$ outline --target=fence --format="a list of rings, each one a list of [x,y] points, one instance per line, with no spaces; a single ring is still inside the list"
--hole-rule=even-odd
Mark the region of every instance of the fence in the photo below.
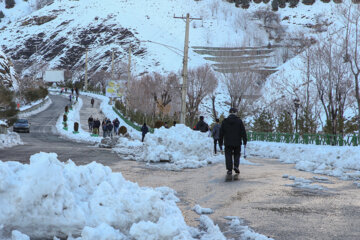
[[[321,134],[302,134],[282,133],[252,132],[248,132],[247,136],[249,141],[257,141],[276,142],[289,143],[312,144],[321,145],[344,146],[359,146],[360,136],[358,135],[344,135],[346,136],[341,135]]]

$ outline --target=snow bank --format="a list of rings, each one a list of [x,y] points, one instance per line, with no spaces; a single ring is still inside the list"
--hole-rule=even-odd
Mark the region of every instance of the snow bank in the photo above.
[[[249,227],[244,225],[244,221],[241,219],[235,216],[227,216],[229,217],[225,217],[225,219],[230,220],[232,221],[229,224],[229,230],[227,231],[234,233],[238,233],[241,238],[239,239],[254,240],[275,240],[273,239],[255,232],[254,231],[254,230]]]
[[[146,135],[144,142],[137,140],[131,140],[127,138],[121,137],[113,150],[123,159],[140,161],[144,161],[149,163],[168,162],[162,165],[161,168],[169,170],[180,170],[186,168],[197,168],[206,166],[213,163],[224,162],[225,158],[223,154],[215,155],[213,152],[213,139],[206,134],[199,131],[195,131],[182,124],[177,124],[177,125],[168,129],[162,127],[159,129],[155,129],[155,133]],[[239,164],[250,165],[256,165],[242,157]]]
[[[191,209],[194,211],[198,214],[200,215],[203,214],[211,214],[215,212],[210,208],[204,208],[197,204]]]
[[[31,104],[20,107],[20,111],[24,111],[32,107],[42,103],[42,102],[46,102],[43,105],[31,111],[27,112],[21,112],[19,113],[19,117],[22,118],[28,117],[39,113],[47,109],[52,103],[51,99],[48,96],[44,99],[42,99],[35,102],[32,102]]]
[[[22,234],[38,239],[72,236],[81,239],[193,239],[193,235],[204,239],[224,239],[211,237],[222,235],[218,227],[214,225],[209,217],[200,221],[206,225],[206,231],[198,230],[187,226],[179,209],[176,205],[177,199],[173,190],[166,187],[155,188],[140,187],[136,184],[125,180],[121,173],[112,173],[111,169],[95,162],[82,166],[77,166],[70,160],[66,163],[58,161],[56,153],[39,153],[31,156],[29,165],[16,162],[0,162],[0,239],[12,237],[16,239],[25,239]]]
[[[8,134],[0,134],[0,149],[12,147],[14,146],[23,144],[22,140],[21,139],[19,134],[15,132],[8,132]]]
[[[360,179],[360,147],[342,146],[323,146],[315,145],[293,144],[280,143],[258,142],[249,142],[247,146],[248,154],[255,156],[259,156],[269,158],[276,158],[285,163],[294,163],[296,169],[304,171],[313,172],[317,174],[323,174],[338,177],[344,180],[356,179]]]

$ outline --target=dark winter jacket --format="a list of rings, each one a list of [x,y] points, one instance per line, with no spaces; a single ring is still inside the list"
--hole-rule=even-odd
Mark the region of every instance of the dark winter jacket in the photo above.
[[[145,125],[143,125],[141,129],[143,135],[144,135],[149,132],[149,130],[147,126]]]
[[[118,128],[116,127],[119,127],[120,123],[121,122],[117,119],[116,119],[113,121],[114,127]]]
[[[113,130],[113,126],[111,122],[107,124],[106,127],[107,131],[111,132]]]
[[[93,124],[93,128],[99,128],[100,126],[100,121],[99,120],[95,120]]]
[[[221,125],[218,123],[216,123],[213,128],[212,131],[212,137],[216,140],[218,140],[220,137],[220,131]]]
[[[198,130],[202,132],[207,132],[209,128],[208,129],[208,124],[206,123],[202,120],[201,120],[196,124],[195,129],[196,130]]]
[[[88,123],[92,123],[94,120],[91,116],[90,118],[89,116]]]
[[[224,119],[224,120],[221,125],[220,132],[220,136],[219,141],[221,146],[222,145],[224,140],[224,145],[227,146],[239,146],[243,143],[245,146],[247,143],[247,136],[245,128],[243,123],[241,119],[235,115],[234,114],[230,114],[228,118]]]

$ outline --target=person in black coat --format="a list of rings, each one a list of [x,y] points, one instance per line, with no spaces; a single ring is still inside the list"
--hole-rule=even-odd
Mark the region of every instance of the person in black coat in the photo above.
[[[197,130],[203,132],[207,132],[209,129],[208,124],[204,121],[204,117],[202,116],[200,116],[199,120],[194,129],[195,130]]]
[[[142,143],[144,140],[145,136],[149,131],[148,127],[147,127],[146,123],[144,123],[141,129],[142,133]]]
[[[235,173],[240,173],[239,168],[241,149],[242,142],[246,147],[247,141],[247,136],[245,128],[243,123],[241,119],[236,116],[237,110],[236,108],[231,108],[229,114],[228,118],[224,119],[221,125],[220,132],[220,140],[219,138],[220,145],[225,145],[225,157],[227,173],[228,175],[232,175],[233,165]]]

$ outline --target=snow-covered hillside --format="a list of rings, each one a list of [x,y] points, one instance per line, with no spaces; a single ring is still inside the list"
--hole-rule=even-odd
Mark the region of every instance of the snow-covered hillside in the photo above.
[[[226,1],[210,0],[195,1],[191,0],[178,1],[174,0],[159,1],[145,0],[115,0],[57,1],[38,10],[31,4],[25,4],[21,0],[17,0],[14,9],[4,9],[5,17],[0,24],[0,42],[5,52],[16,63],[24,66],[20,75],[48,69],[67,69],[74,73],[73,78],[84,79],[85,57],[88,48],[88,71],[90,79],[94,73],[103,70],[110,72],[111,64],[111,52],[115,51],[115,69],[123,62],[127,64],[129,47],[132,51],[132,73],[136,75],[148,72],[178,72],[182,67],[184,43],[185,22],[173,16],[184,16],[189,12],[191,17],[201,17],[203,20],[193,20],[190,25],[190,46],[219,47],[262,47],[270,45],[279,47],[265,63],[278,68],[285,61],[294,56],[290,48],[284,50],[283,46],[296,45],[305,36],[316,36],[317,32],[325,31],[338,15],[338,10],[342,4],[315,2],[312,6],[300,4],[295,8],[281,8],[274,15],[278,20],[265,21],[266,9],[270,9],[270,4],[258,4],[252,3],[249,9],[238,8]],[[220,84],[217,90],[217,101],[219,114],[227,112],[228,106],[223,103],[229,100],[224,84]],[[190,68],[206,63],[215,63],[205,59],[207,55],[200,55],[190,48],[189,63]],[[211,119],[211,102],[209,99],[201,106],[200,113]],[[11,14],[10,11],[14,11],[18,14]]]
[[[19,14],[14,16],[10,24],[5,24],[1,31],[0,40],[5,50],[13,60],[21,60],[28,67],[35,64],[45,65],[49,68],[59,68],[83,71],[85,59],[85,49],[89,47],[89,68],[90,74],[95,71],[109,68],[111,59],[110,50],[115,49],[117,61],[127,61],[127,55],[130,44],[133,51],[133,71],[137,73],[157,71],[177,71],[181,68],[185,26],[183,21],[173,18],[174,15],[183,17],[187,12],[192,17],[202,17],[203,20],[192,21],[190,32],[190,46],[256,46],[267,45],[271,40],[259,20],[254,19],[252,12],[269,6],[264,4],[252,5],[250,9],[244,10],[224,1],[205,0],[201,1],[187,0],[181,1],[169,0],[165,1],[135,0],[110,1],[88,0],[85,5],[83,1],[56,1],[52,4],[30,14],[32,8],[27,5],[16,4],[14,11],[22,12],[25,17],[18,19]],[[295,9],[285,8],[280,11],[282,22],[296,31],[307,24],[315,24],[317,14],[326,13],[333,4],[316,3],[320,7],[301,5]],[[190,50],[190,67],[206,62],[203,58]]]
[[[13,65],[11,61],[0,49],[0,85],[2,85],[11,90],[17,90],[18,88],[18,84],[16,78],[16,76]]]

